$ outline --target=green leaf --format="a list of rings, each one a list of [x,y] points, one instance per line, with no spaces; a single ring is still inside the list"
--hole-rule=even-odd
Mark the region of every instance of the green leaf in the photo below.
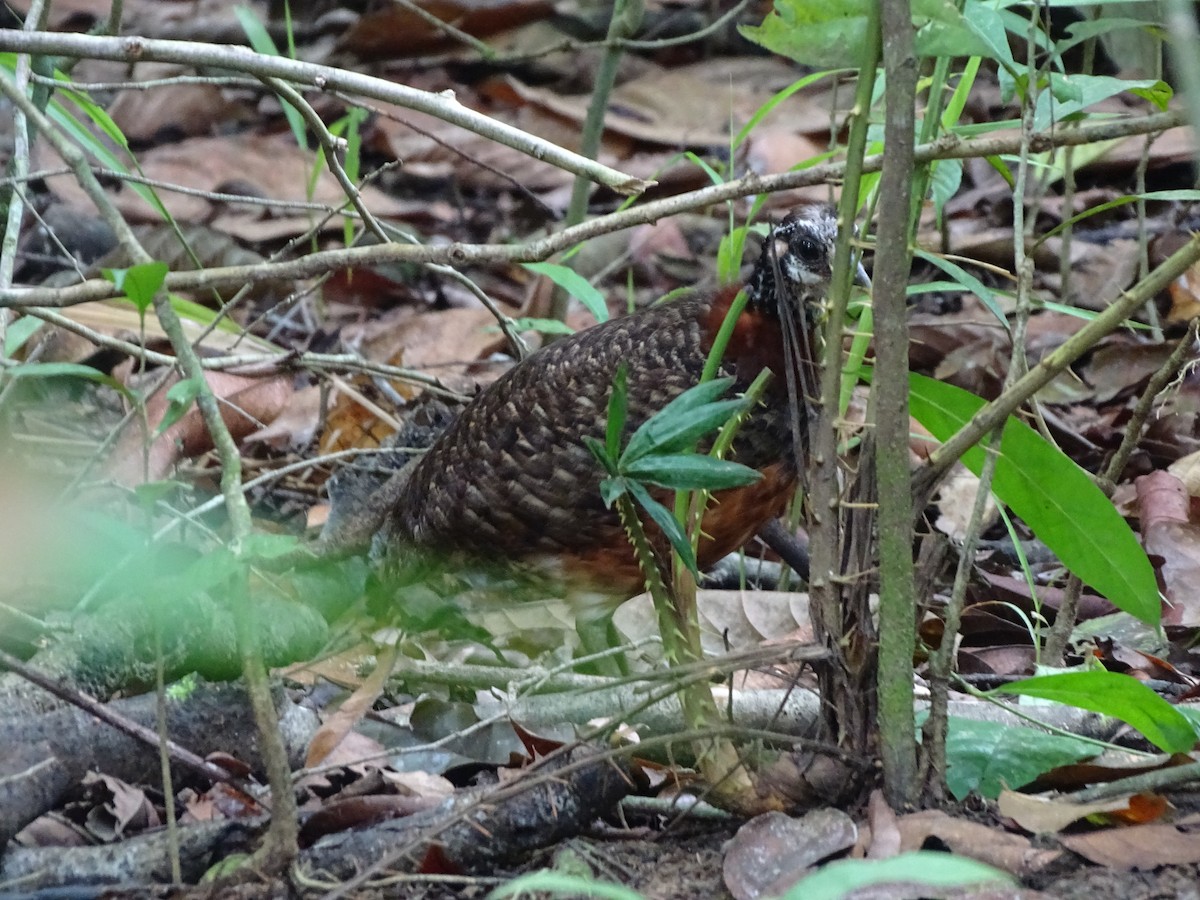
[[[503,900],[510,897],[524,898],[535,894],[567,898],[594,898],[598,900],[645,900],[640,893],[623,886],[572,875],[557,871],[545,869],[520,876],[495,889],[487,896],[486,900]]]
[[[963,21],[976,37],[988,46],[989,52],[984,55],[1000,64],[1000,73],[1003,77],[1016,70],[1016,63],[1013,57],[1002,18],[991,4],[977,0],[966,0],[962,8]]]
[[[945,204],[956,195],[961,184],[963,172],[962,160],[952,159],[934,161],[931,167],[930,189],[936,213],[940,220]]]
[[[930,263],[943,271],[962,288],[974,293],[1004,328],[1009,329],[1008,319],[997,298],[996,293],[960,266],[939,255],[918,249],[913,252],[915,257]]]
[[[1039,94],[1034,117],[1034,128],[1039,131],[1048,128],[1053,122],[1058,122],[1110,97],[1128,91],[1149,100],[1163,110],[1172,95],[1171,88],[1164,81],[1151,79],[1137,80],[1127,80],[1109,76],[1089,75],[1056,75],[1051,81],[1051,91]],[[1065,91],[1070,91],[1065,100],[1059,99]]]
[[[167,263],[159,261],[154,261],[122,269],[102,269],[103,277],[108,280],[129,299],[142,315],[152,304],[155,296],[163,284],[168,271]]]
[[[4,346],[4,356],[10,358],[14,355],[43,324],[42,320],[30,315],[26,315],[9,324],[5,333]]]
[[[521,317],[513,320],[513,326],[516,331],[535,331],[543,334],[558,335],[571,335],[575,330],[565,323],[555,319],[551,319],[532,317]]]
[[[263,532],[254,532],[242,539],[240,552],[243,557],[250,557],[258,559],[273,559],[293,552],[299,547],[300,543],[298,536],[285,534],[275,534]]]
[[[646,511],[667,537],[682,562],[696,578],[700,577],[694,552],[679,523],[671,512],[651,497],[644,487],[636,481],[629,480],[625,482],[629,492],[636,502]]]
[[[267,56],[282,57],[267,28],[259,20],[256,13],[248,6],[235,6],[234,12],[252,48],[258,53]],[[308,150],[306,124],[301,113],[289,103],[283,101],[283,110],[297,144],[302,149]]]
[[[868,4],[872,0],[844,0],[835,4],[822,0],[777,0],[773,10],[759,26],[739,26],[739,31],[745,38],[774,52],[815,68],[860,67],[865,55]]]
[[[170,387],[166,394],[168,406],[154,434],[155,438],[159,437],[169,428],[183,417],[191,407],[203,387],[203,382],[194,378],[188,378],[177,382]]]
[[[1047,545],[1070,570],[1120,608],[1146,623],[1157,624],[1161,615],[1158,589],[1152,565],[1126,522],[1086,473],[1060,451],[1023,423],[1010,417],[1004,429],[992,488],[996,495],[1029,525],[1041,541]],[[949,440],[984,404],[983,400],[956,387],[914,374],[910,376],[910,406],[913,415],[940,441]],[[965,465],[978,475],[983,465],[983,451],[977,445],[962,457]]]
[[[522,264],[528,271],[545,276],[568,294],[581,302],[592,314],[598,322],[605,322],[609,317],[607,305],[603,296],[590,282],[569,267],[561,264],[543,262]]]
[[[836,4],[823,0],[776,0],[773,12],[764,19],[761,26],[739,26],[740,33],[749,40],[803,64],[819,68],[846,67],[859,68],[863,62],[866,43],[867,17],[873,0],[840,0]],[[922,56],[992,56],[996,51],[994,43],[983,39],[950,0],[915,0],[912,5],[916,50]]]
[[[626,424],[628,412],[628,364],[624,361],[619,364],[615,375],[607,409],[606,450],[608,458],[614,462],[620,458],[620,441]]]
[[[624,468],[622,474],[629,478],[676,490],[720,490],[752,484],[761,478],[761,474],[753,469],[738,463],[695,453],[685,454],[648,455],[637,460]]]
[[[627,492],[628,483],[621,476],[613,476],[603,479],[600,483],[599,487],[601,495],[607,507],[611,508],[618,498]]]
[[[1197,741],[1197,735],[1189,720],[1169,703],[1145,685],[1131,676],[1102,670],[1092,670],[1035,677],[1009,684],[988,693],[993,695],[1003,693],[1043,699],[1095,712],[1121,720],[1137,730],[1159,749],[1169,753],[1190,751]]]
[[[727,377],[701,383],[690,388],[641,425],[631,437],[622,457],[622,464],[626,465],[649,453],[671,453],[688,449],[702,436],[716,429],[744,406],[742,399],[713,402],[715,398],[726,392],[734,380]]]
[[[81,378],[111,387],[127,397],[131,396],[129,390],[121,383],[111,376],[89,366],[75,363],[58,362],[54,363],[24,363],[3,370],[3,374],[9,378],[47,378],[66,377]]]
[[[954,887],[993,882],[1015,885],[1016,881],[1011,875],[974,860],[936,851],[914,851],[883,860],[847,860],[830,863],[794,885],[784,896],[784,900],[839,900],[860,889],[899,883],[909,886]],[[943,891],[922,892],[922,896],[943,896]],[[884,891],[870,892],[872,896],[889,896],[891,892]],[[906,890],[902,896],[916,896],[912,891]]]
[[[589,436],[583,436],[582,441],[595,458],[610,476],[617,476],[617,471],[616,460],[609,458],[604,444],[593,437]]]
[[[1032,728],[952,717],[949,721],[946,745],[947,771],[946,775],[947,785],[955,798],[961,801],[972,792],[989,799],[995,799],[1003,789],[1018,789],[1052,769],[1098,755],[1098,748],[1094,743],[1065,735],[1052,734]]]

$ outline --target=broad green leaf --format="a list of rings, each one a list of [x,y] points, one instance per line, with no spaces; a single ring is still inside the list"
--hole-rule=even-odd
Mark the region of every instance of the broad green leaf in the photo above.
[[[545,276],[568,294],[581,302],[592,314],[598,322],[605,322],[609,317],[607,306],[603,296],[591,283],[568,266],[543,262],[522,264],[528,271]]]
[[[192,406],[203,387],[203,382],[194,378],[188,378],[177,382],[170,387],[166,394],[168,405],[163,417],[155,431],[154,437],[159,437],[169,428],[181,419]]]
[[[4,357],[11,358],[43,324],[42,320],[30,315],[26,315],[9,324],[5,332],[4,347]]]
[[[819,68],[842,67],[858,68],[862,64],[866,43],[867,15],[872,5],[871,0],[840,0],[836,4],[823,0],[776,0],[773,12],[766,17],[761,26],[740,26],[739,30],[744,37],[773,51],[807,65]],[[916,52],[922,56],[993,56],[993,44],[980,38],[951,0],[916,0],[912,4]]]
[[[167,263],[159,261],[154,261],[122,269],[103,269],[102,274],[133,303],[140,313],[144,313],[151,305],[157,292],[162,286],[168,271]]]
[[[761,478],[761,474],[753,469],[738,463],[714,458],[699,454],[669,454],[665,455],[650,455],[640,458],[624,468],[622,474],[629,478],[676,490],[720,490],[752,484]]]
[[[1083,470],[1024,423],[1010,417],[1003,432],[993,486],[996,495],[1027,523],[1041,541],[1047,545],[1070,570],[1120,608],[1147,623],[1156,624],[1161,614],[1156,578],[1147,557],[1127,523]],[[961,389],[916,374],[910,375],[910,411],[939,440],[945,441],[959,430],[984,404],[983,400]],[[977,445],[962,457],[965,465],[977,474],[982,469],[983,451]]]
[[[631,437],[622,458],[622,464],[626,465],[649,453],[672,453],[688,449],[701,437],[719,427],[746,404],[742,398],[712,402],[713,398],[725,392],[733,381],[729,377],[698,384],[686,391],[641,425]]]
[[[1016,884],[1016,879],[1009,874],[972,859],[934,851],[913,851],[882,860],[846,860],[830,863],[794,885],[784,896],[783,900],[838,900],[874,886],[881,887],[879,891],[863,891],[871,896],[891,896],[884,886],[900,883],[909,889],[895,896],[916,896],[911,887],[958,887],[987,883]],[[921,892],[923,896],[944,896],[944,891]]]
[[[977,38],[988,46],[990,52],[984,55],[1000,64],[1000,72],[1002,77],[1016,70],[1016,64],[1012,54],[1003,20],[994,7],[979,0],[966,0],[962,8],[964,22]]]
[[[1052,91],[1039,94],[1034,117],[1034,129],[1042,130],[1101,101],[1126,91],[1136,94],[1164,109],[1172,94],[1171,88],[1164,81],[1151,79],[1137,80],[1127,80],[1109,76],[1089,75],[1055,75],[1051,82]],[[1065,89],[1071,91],[1065,100],[1059,99]]]
[[[243,557],[253,557],[259,559],[273,559],[290,553],[296,550],[300,544],[299,540],[295,535],[281,534],[275,534],[264,532],[253,532],[242,540],[240,551]]]
[[[1131,676],[1102,670],[1093,670],[1036,677],[1008,684],[988,693],[993,694],[1003,693],[1043,699],[1095,712],[1121,720],[1137,730],[1159,749],[1169,753],[1190,751],[1197,742],[1197,735],[1189,720],[1173,706],[1145,685]]]
[[[700,577],[694,552],[678,521],[663,505],[652,498],[643,486],[636,481],[630,480],[625,483],[628,491],[638,504],[645,510],[666,536],[682,562],[696,578]]]
[[[946,745],[947,769],[947,785],[955,798],[962,801],[971,791],[989,799],[995,799],[1003,789],[1017,789],[1055,768],[1095,756],[1100,750],[1094,743],[1067,736],[1047,733],[1036,729],[985,721],[977,721],[953,717],[949,721]]]

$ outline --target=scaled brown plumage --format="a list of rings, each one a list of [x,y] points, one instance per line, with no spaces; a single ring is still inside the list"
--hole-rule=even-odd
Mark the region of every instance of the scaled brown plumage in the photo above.
[[[413,545],[477,559],[520,564],[550,575],[569,592],[616,604],[641,590],[643,580],[616,512],[605,507],[597,488],[603,473],[581,438],[604,439],[608,400],[619,363],[628,363],[629,407],[627,435],[699,379],[714,338],[738,289],[729,287],[715,294],[660,304],[586,330],[531,355],[473,400],[408,473],[381,533],[384,550]],[[810,328],[813,306],[825,297],[837,228],[833,209],[824,205],[799,208],[773,229],[745,289],[750,300],[738,321],[721,370],[735,379],[734,392],[744,391],[764,367],[775,373],[762,404],[753,411],[740,431],[730,458],[761,471],[764,477],[753,486],[717,493],[706,515],[699,559],[702,567],[737,549],[786,507],[797,473],[784,364],[786,359],[779,310],[785,307],[801,330]]]

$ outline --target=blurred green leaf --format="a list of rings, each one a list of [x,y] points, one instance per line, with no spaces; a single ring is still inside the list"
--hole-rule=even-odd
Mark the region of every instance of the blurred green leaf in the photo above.
[[[154,433],[155,438],[159,437],[186,414],[193,404],[204,386],[201,380],[194,378],[189,378],[178,381],[169,388],[166,394],[168,405],[166,410]]]
[[[892,896],[886,886],[901,883],[906,886],[957,887],[994,882],[1010,885],[1017,884],[1013,876],[972,859],[934,851],[915,851],[880,860],[845,860],[829,863],[794,885],[784,896],[783,900],[838,900],[850,896]],[[921,892],[921,896],[945,896],[945,891],[930,890]],[[910,890],[904,890],[902,896],[917,896]],[[867,890],[874,886],[882,889],[877,891]]]
[[[10,358],[19,351],[33,334],[43,326],[43,321],[31,315],[25,315],[9,324],[5,332],[4,347],[4,356]]]

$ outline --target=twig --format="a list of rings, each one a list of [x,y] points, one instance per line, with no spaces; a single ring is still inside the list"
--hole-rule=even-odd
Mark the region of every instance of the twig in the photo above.
[[[575,174],[583,175],[622,194],[638,194],[650,185],[645,180],[616,171],[507,124],[481,114],[459,104],[451,90],[435,94],[346,70],[274,56],[261,55],[245,47],[131,37],[114,38],[42,32],[34,33],[0,30],[0,50],[22,53],[100,59],[128,63],[147,61],[171,62],[198,67],[220,67],[264,78],[279,78],[318,89],[343,91],[419,110]]]
[[[247,284],[267,280],[311,277],[333,270],[400,262],[439,263],[453,266],[541,261],[576,244],[601,235],[738,198],[842,180],[846,175],[844,163],[828,163],[798,171],[766,176],[754,175],[625,209],[526,243],[501,246],[457,243],[439,246],[390,244],[322,251],[284,262],[211,268],[203,271],[170,273],[165,281],[168,291],[189,292],[232,284]],[[1072,146],[1155,132],[1182,125],[1186,121],[1180,113],[1171,112],[1055,130],[1030,136],[1031,149],[1043,152],[1061,146]],[[0,307],[35,305],[61,307],[117,296],[112,283],[95,279],[66,288],[0,288]],[[951,135],[914,149],[914,162],[919,164],[941,159],[981,157],[1019,152],[1019,137],[1006,135],[964,140]],[[862,160],[862,173],[879,171],[884,156],[878,153]],[[6,32],[0,31],[0,49],[4,49]]]

